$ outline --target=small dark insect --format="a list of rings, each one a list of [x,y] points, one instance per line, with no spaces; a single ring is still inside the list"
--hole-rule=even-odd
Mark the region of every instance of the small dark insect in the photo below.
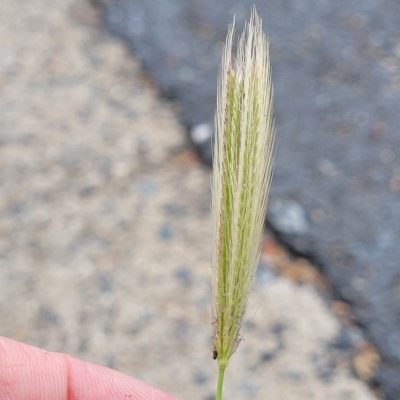
[[[213,359],[215,360],[217,358],[218,354],[217,350],[214,348],[213,351]]]

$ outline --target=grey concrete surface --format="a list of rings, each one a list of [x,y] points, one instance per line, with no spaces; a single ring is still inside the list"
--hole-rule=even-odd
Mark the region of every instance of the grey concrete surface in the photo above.
[[[0,9],[0,334],[53,351],[60,351],[131,374],[182,399],[211,399],[215,389],[217,368],[211,356],[210,283],[210,255],[209,170],[203,167],[190,148],[183,127],[179,125],[175,106],[163,100],[127,47],[101,28],[99,10],[82,1],[2,0]],[[227,371],[225,399],[373,400],[376,395],[355,374],[369,378],[377,358],[355,325],[337,317],[344,305],[329,302],[316,287],[317,273],[305,260],[288,258],[272,238],[267,236],[247,321],[245,338]]]
[[[400,182],[399,136],[400,68],[400,4],[397,0],[337,1],[273,1],[254,1],[264,21],[265,31],[270,37],[275,96],[278,150],[275,177],[271,192],[271,211],[268,220],[284,242],[295,252],[305,255],[319,265],[333,285],[338,296],[350,304],[358,322],[382,354],[383,362],[375,378],[384,388],[389,399],[398,400],[400,396],[400,303],[399,299],[400,249],[398,245],[400,212],[399,202]],[[253,1],[172,0],[145,2],[134,0],[102,0],[105,20],[110,29],[128,41],[167,96],[178,99],[181,107],[181,119],[191,130],[192,137],[205,161],[210,162],[210,142],[216,78],[221,47],[225,37],[228,24],[235,13],[238,29],[242,27]]]

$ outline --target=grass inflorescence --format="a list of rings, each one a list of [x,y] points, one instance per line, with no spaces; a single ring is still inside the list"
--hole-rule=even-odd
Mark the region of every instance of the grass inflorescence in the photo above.
[[[232,46],[234,35],[234,22],[229,28],[221,66],[218,88],[215,121],[215,140],[213,158],[212,199],[213,232],[214,236],[212,259],[213,264],[212,281],[213,305],[213,357],[217,360],[220,370],[217,393],[217,399],[221,398],[224,371],[231,357],[241,340],[240,332],[249,296],[250,287],[259,261],[261,238],[263,230],[269,189],[272,177],[274,148],[274,129],[272,99],[273,95],[267,38],[262,30],[262,22],[254,7],[250,19],[238,41],[236,57],[232,59]]]

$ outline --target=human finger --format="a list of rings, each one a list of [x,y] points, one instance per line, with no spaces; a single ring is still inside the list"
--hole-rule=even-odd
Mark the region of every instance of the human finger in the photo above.
[[[62,353],[53,353],[6,338],[0,336],[0,399],[15,400],[143,400],[177,400],[171,396],[136,379],[111,369],[86,362]]]

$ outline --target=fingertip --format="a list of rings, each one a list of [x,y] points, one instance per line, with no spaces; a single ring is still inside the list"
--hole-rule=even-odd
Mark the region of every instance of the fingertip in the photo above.
[[[71,398],[75,400],[81,399],[83,395],[88,396],[84,399],[97,400],[121,399],[140,400],[146,400],[150,399],[159,400],[176,400],[175,398],[141,381],[111,369],[82,361],[69,356],[64,355],[69,366],[69,388]]]
[[[15,400],[41,400],[45,399],[60,400],[108,400],[113,399],[146,400],[150,399],[159,400],[174,400],[175,398],[143,382],[111,369],[86,362],[61,353],[53,353],[6,338],[0,336],[0,399]]]

